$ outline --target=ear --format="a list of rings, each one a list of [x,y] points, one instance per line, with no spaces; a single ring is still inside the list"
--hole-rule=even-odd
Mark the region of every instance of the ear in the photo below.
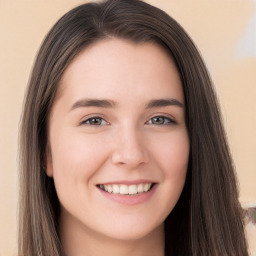
[[[46,148],[45,157],[46,167],[45,171],[48,177],[53,177],[53,167],[52,158],[51,149],[49,144],[47,144]]]

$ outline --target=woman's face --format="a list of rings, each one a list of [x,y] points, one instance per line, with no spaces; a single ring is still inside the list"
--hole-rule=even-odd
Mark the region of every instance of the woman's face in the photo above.
[[[57,193],[61,206],[61,225],[68,227],[70,234],[75,234],[79,236],[85,233],[116,239],[127,240],[139,239],[162,229],[164,220],[172,210],[180,197],[185,181],[189,152],[189,141],[185,121],[185,110],[182,86],[176,67],[166,51],[154,44],[145,43],[141,44],[135,44],[121,39],[111,39],[101,41],[86,49],[71,63],[65,72],[60,83],[58,95],[51,110],[48,127],[49,131],[47,154],[47,175],[53,177]]]

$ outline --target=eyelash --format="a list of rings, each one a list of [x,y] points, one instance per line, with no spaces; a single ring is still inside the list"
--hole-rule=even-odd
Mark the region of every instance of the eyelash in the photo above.
[[[93,116],[89,118],[88,118],[80,123],[82,124],[80,125],[85,125],[98,126],[102,126],[102,123],[104,120],[105,124],[103,124],[103,125],[110,124],[101,117],[99,116]],[[100,124],[94,124],[90,123],[94,120],[98,120],[96,119],[100,120]]]
[[[160,125],[166,125],[177,124],[177,122],[172,119],[168,117],[159,115],[160,116],[155,116],[150,119],[147,123],[147,124]],[[153,124],[152,121],[153,119],[162,119],[163,123],[159,124]],[[150,122],[151,120],[151,123],[148,122]]]
[[[177,122],[172,119],[168,117],[159,115],[160,116],[155,116],[150,119],[150,120],[146,122],[147,125],[151,125],[150,124],[159,126],[162,125],[166,125],[177,124]],[[103,118],[99,116],[93,116],[81,122],[81,125],[86,125],[97,126],[108,125],[109,123]],[[163,122],[159,124],[154,124],[152,121],[155,119],[162,119]],[[101,123],[98,124],[92,123],[93,120],[97,120]],[[103,125],[102,122],[105,122]]]

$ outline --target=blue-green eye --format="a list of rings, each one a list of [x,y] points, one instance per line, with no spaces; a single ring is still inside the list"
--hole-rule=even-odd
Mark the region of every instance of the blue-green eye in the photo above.
[[[163,116],[156,116],[152,118],[151,118],[148,123],[150,124],[157,125],[166,125],[171,124],[175,124],[177,123],[173,120],[167,117]]]
[[[103,118],[99,117],[92,117],[90,118],[89,118],[83,121],[82,124],[97,126],[105,125],[108,124]]]

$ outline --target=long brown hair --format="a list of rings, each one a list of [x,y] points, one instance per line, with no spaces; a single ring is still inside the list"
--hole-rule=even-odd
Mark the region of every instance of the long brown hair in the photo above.
[[[175,62],[182,81],[186,107],[186,122],[189,133],[190,143],[190,149],[189,164],[186,181],[182,194],[177,204],[165,221],[165,250],[167,255],[219,255],[248,255],[241,208],[238,199],[238,194],[235,174],[222,123],[218,103],[208,73],[201,57],[193,42],[180,25],[163,11],[138,0],[110,0],[105,2],[84,4],[72,10],[66,14],[55,24],[46,37],[41,47],[35,62],[25,100],[20,139],[20,157],[21,163],[20,188],[19,255],[26,256],[57,256],[64,255],[58,233],[59,203],[54,186],[53,180],[45,174],[45,154],[47,139],[47,119],[58,88],[58,83],[68,65],[83,49],[100,40],[111,37],[125,39],[135,43],[152,42],[165,47]]]

